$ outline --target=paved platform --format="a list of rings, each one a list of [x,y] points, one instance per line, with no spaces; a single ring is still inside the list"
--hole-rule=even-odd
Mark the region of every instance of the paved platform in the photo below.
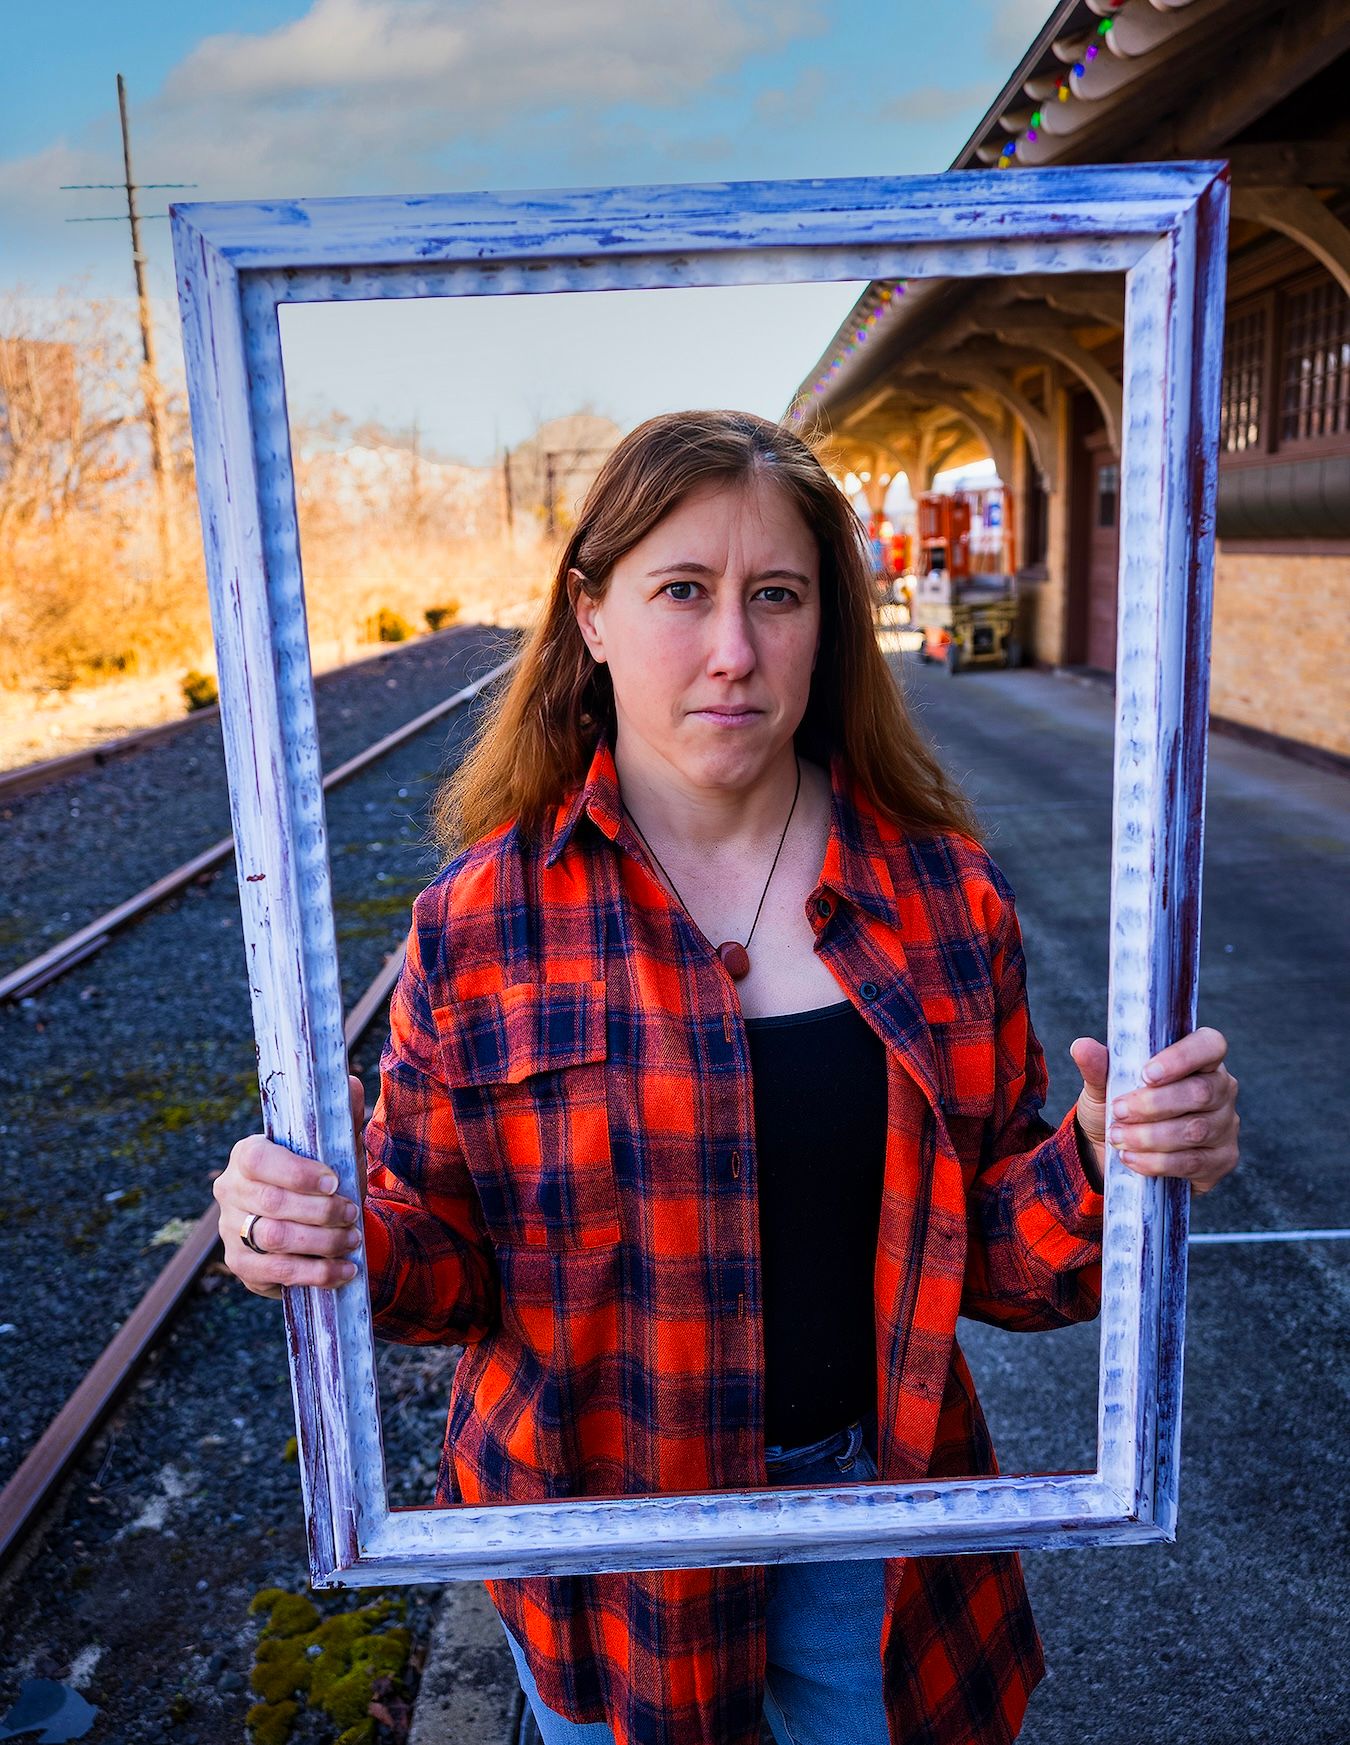
[[[1024,1745],[1343,1745],[1350,1739],[1345,1452],[1350,1442],[1350,1240],[1195,1242],[1191,1257],[1179,1539],[1174,1546],[1031,1553],[1025,1563],[1050,1666],[1022,1734]],[[1350,780],[1217,735],[1210,746],[1199,1014],[1229,1037],[1229,1064],[1239,1079],[1244,1168],[1220,1190],[1195,1202],[1194,1233],[1246,1237],[1350,1226],[1346,1100],[1350,1021]],[[1078,1033],[1105,1037],[1112,702],[1107,688],[1039,672],[970,671],[954,678],[906,653],[892,659],[921,723],[978,804],[991,851],[1016,888],[1027,948],[1031,1012],[1051,1070],[1048,1116],[1057,1120],[1081,1088],[1067,1046]],[[982,1392],[1004,1471],[1082,1469],[1095,1459],[1096,1329],[1021,1337],[963,1323],[961,1334]],[[481,1588],[448,1589],[412,1745],[516,1745],[513,1667]]]
[[[446,1587],[429,1647],[407,1745],[532,1745],[538,1734],[531,1723],[526,1731],[525,1699],[497,1616],[481,1583],[464,1582]]]

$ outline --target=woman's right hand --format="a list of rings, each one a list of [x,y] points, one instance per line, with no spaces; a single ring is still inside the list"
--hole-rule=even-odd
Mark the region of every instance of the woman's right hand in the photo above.
[[[296,1154],[256,1133],[235,1143],[227,1167],[212,1185],[220,1210],[220,1229],[226,1265],[253,1294],[280,1298],[283,1286],[310,1285],[336,1288],[348,1282],[358,1270],[349,1257],[360,1244],[361,1206],[336,1193],[337,1180],[328,1166]],[[364,1090],[358,1077],[348,1075],[358,1162],[363,1160]],[[263,1254],[252,1252],[242,1241],[242,1230],[252,1214],[259,1214],[251,1234]]]

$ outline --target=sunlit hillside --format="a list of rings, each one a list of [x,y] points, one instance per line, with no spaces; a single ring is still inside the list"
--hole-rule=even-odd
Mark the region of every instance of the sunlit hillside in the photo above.
[[[0,298],[0,768],[31,761],[185,712],[185,680],[198,698],[209,693],[214,664],[189,427],[181,393],[167,407],[168,468],[160,482],[150,465],[135,352],[112,309],[82,300],[58,308],[44,333],[15,332]],[[475,468],[425,451],[416,435],[335,417],[291,430],[312,661],[317,671],[376,650],[381,644],[459,622],[527,623],[539,606],[556,551],[596,466],[620,433],[614,424],[585,412],[544,425],[503,463]]]

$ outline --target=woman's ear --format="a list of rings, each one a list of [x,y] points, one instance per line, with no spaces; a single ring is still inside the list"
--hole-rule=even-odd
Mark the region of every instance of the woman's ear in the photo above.
[[[600,663],[604,662],[603,638],[596,618],[601,602],[593,598],[585,591],[584,584],[587,579],[580,570],[571,567],[567,574],[569,597],[582,637],[594,659]]]

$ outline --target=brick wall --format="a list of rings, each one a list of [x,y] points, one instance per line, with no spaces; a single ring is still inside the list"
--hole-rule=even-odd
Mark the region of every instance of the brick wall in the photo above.
[[[1215,573],[1211,694],[1213,714],[1343,755],[1350,754],[1350,557],[1252,554],[1228,550],[1219,542]]]

